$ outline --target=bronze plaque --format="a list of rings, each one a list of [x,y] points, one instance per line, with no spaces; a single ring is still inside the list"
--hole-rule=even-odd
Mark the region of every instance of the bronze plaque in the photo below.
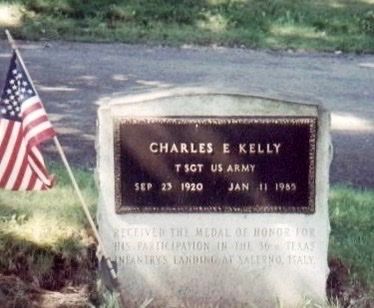
[[[188,212],[205,212],[274,213],[315,213],[315,164],[317,119],[313,117],[256,117],[206,118],[202,117],[186,118],[119,118],[115,120],[115,188],[117,213]]]

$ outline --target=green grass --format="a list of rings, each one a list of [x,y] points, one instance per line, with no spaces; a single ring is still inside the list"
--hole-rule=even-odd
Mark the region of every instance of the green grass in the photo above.
[[[56,174],[59,182],[56,187],[47,192],[20,192],[0,191],[0,273],[7,275],[16,275],[28,282],[35,282],[41,287],[52,290],[62,288],[66,281],[78,284],[83,282],[87,283],[91,279],[95,263],[94,259],[86,254],[94,253],[93,239],[83,212],[71,187],[66,173],[59,166],[52,166],[52,172]],[[76,177],[93,214],[95,213],[96,194],[94,182],[90,173],[83,171],[75,170]]]
[[[61,39],[85,41],[114,41],[130,43],[162,43],[171,45],[192,44],[211,44],[281,49],[289,48],[327,51],[338,50],[358,52],[374,52],[374,0],[191,0],[126,0],[90,0],[62,0],[58,1],[44,0],[14,0],[0,3],[0,26],[7,26],[15,33],[17,38],[32,39]],[[1,19],[1,12],[11,8],[14,12],[12,17]]]
[[[335,187],[331,192],[329,205],[331,226],[330,245],[330,256],[340,259],[348,269],[350,273],[350,278],[353,283],[357,281],[363,284],[374,296],[374,244],[374,191],[360,191],[356,189],[344,187]]]

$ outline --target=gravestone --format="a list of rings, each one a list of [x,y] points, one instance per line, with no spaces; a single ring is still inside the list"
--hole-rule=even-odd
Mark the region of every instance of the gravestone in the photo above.
[[[322,303],[325,299],[325,289],[328,272],[327,257],[329,226],[327,201],[329,188],[329,115],[321,107],[248,96],[176,91],[126,97],[114,99],[99,108],[97,145],[98,157],[97,173],[100,193],[98,212],[99,229],[111,258],[116,262],[119,276],[128,307],[136,307],[147,300],[152,300],[150,307],[231,307],[244,306],[273,307],[278,304],[293,308],[309,298]]]

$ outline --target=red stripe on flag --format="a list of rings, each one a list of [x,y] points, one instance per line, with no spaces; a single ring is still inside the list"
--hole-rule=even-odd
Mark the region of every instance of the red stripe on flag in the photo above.
[[[27,152],[26,152],[23,159],[22,164],[20,169],[16,180],[14,184],[12,189],[15,190],[19,190],[21,184],[25,174],[28,164],[27,156]]]
[[[45,114],[35,119],[29,123],[25,126],[23,127],[24,135],[30,131],[33,128],[45,122],[48,122],[48,118]]]
[[[30,85],[31,83],[21,64],[17,63],[17,54],[13,53],[5,83],[6,85],[10,85],[14,84],[14,69],[18,70],[17,78],[18,82],[10,88],[5,88],[0,95],[3,100],[8,98],[17,102],[21,107],[20,118],[16,117],[14,111],[3,108],[4,117],[0,117],[1,136],[0,145],[0,187],[15,190],[42,190],[47,189],[51,182],[46,169],[43,158],[40,153],[36,145],[56,135],[47,115],[42,103],[35,90],[30,92],[31,95],[26,97],[20,95],[16,97],[14,93],[21,90],[21,85]],[[4,105],[3,107],[10,108]]]
[[[48,139],[53,138],[56,134],[53,128],[49,128],[39,133],[33,137],[29,139],[29,142],[28,142],[31,147],[36,146]]]
[[[55,132],[53,128],[51,126],[33,136],[29,139],[29,143],[31,147],[36,145],[46,140],[55,136]],[[31,130],[35,128],[39,125],[45,123],[49,123],[47,115],[45,114],[38,118],[37,118],[29,123],[28,124],[24,129],[24,134],[26,137],[27,133]]]
[[[8,160],[6,169],[0,182],[0,187],[4,187],[7,183],[14,167],[17,157],[22,141],[22,134],[20,130],[19,129],[16,141],[9,160]]]
[[[51,187],[53,186],[51,185],[52,186],[48,186],[43,183],[40,184],[42,184],[40,188],[38,187],[39,190],[47,190]]]
[[[47,173],[45,165],[40,161],[32,151],[29,151],[29,159],[31,159],[35,164],[39,171],[47,178],[48,178],[48,173]]]
[[[42,106],[41,102],[35,102],[24,110],[22,110],[21,114],[22,118],[26,118],[31,113],[40,109],[44,109],[43,104]]]
[[[55,136],[56,134],[53,128],[51,127],[39,133],[35,136],[30,139],[28,143],[30,147],[36,146],[37,145],[44,141],[49,139]]]
[[[0,148],[0,162],[2,159],[3,155],[4,155],[8,145],[13,128],[14,124],[14,122],[13,121],[9,121],[7,127],[6,132],[4,135]]]
[[[33,173],[30,180],[28,185],[26,189],[26,190],[30,191],[28,190],[33,190],[34,187],[36,182],[37,178],[35,174],[36,173]]]
[[[29,140],[30,146],[34,146],[39,144],[44,141],[55,136],[56,134],[53,128],[48,119],[48,117],[41,102],[37,101],[33,103],[24,110],[22,112],[23,121],[27,122],[28,117],[33,117],[36,111],[40,116],[34,119],[24,127],[24,135],[26,136],[28,132],[29,132],[33,129],[37,129],[38,126],[48,123],[48,127],[40,131],[35,133],[35,135],[27,136]]]

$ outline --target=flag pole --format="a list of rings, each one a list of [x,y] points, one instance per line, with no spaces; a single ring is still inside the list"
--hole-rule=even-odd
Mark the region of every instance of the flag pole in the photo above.
[[[87,219],[94,234],[95,238],[98,243],[99,248],[111,275],[112,279],[118,284],[119,283],[118,278],[111,261],[105,249],[97,228],[88,209],[88,207],[83,197],[74,175],[69,164],[63,149],[56,135],[55,137],[54,135],[53,140],[64,165],[68,173],[73,186],[81,205]],[[40,97],[36,89],[25,64],[14,40],[9,31],[6,28],[5,32],[12,49],[14,50],[19,61],[24,70],[26,75],[30,82],[36,95]],[[121,301],[123,301],[122,295],[121,297]]]

